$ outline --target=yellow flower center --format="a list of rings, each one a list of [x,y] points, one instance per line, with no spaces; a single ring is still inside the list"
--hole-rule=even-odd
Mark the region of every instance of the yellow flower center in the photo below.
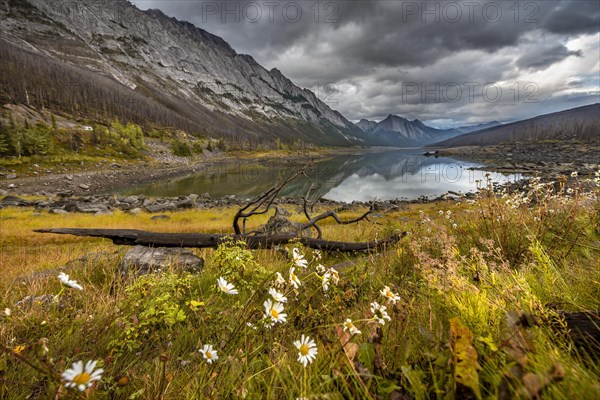
[[[278,311],[276,309],[272,308],[271,311],[271,315],[275,318],[277,319],[279,315]]]
[[[210,351],[206,351],[205,354],[206,358],[208,359],[212,359],[212,353]]]
[[[394,297],[393,293],[389,290],[386,290],[386,295],[389,299],[390,298]]]
[[[309,351],[309,348],[307,344],[302,344],[299,350],[301,355],[304,356],[308,355]]]
[[[87,384],[90,380],[91,379],[91,375],[90,374],[86,372],[82,372],[74,377],[72,382],[78,385],[83,385]]]

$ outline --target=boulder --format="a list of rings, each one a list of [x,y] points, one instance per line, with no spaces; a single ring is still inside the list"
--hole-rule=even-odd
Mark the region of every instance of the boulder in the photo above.
[[[145,207],[148,212],[153,213],[169,211],[173,211],[177,209],[174,203],[168,202],[167,203],[150,205]]]
[[[178,209],[189,209],[194,207],[194,202],[193,200],[189,198],[186,198],[179,201],[175,204]]]
[[[9,195],[6,196],[0,200],[0,204],[4,206],[28,206],[32,204],[31,202],[21,198],[17,196]]]
[[[136,246],[127,252],[121,261],[118,267],[118,273],[122,275],[133,274],[137,276],[160,270],[171,269],[196,273],[200,272],[204,266],[204,260],[192,253],[189,249],[175,248],[167,248],[161,247],[157,248],[153,248],[142,246]]]
[[[138,197],[134,196],[128,196],[128,197],[121,199],[118,200],[121,202],[126,203],[132,205],[138,203],[139,200]]]

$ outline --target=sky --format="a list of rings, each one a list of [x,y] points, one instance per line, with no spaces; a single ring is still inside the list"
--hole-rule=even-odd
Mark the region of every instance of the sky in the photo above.
[[[509,122],[593,103],[600,102],[600,0],[547,1],[499,1],[477,0],[441,1],[359,0],[331,1],[229,0],[225,1],[179,0],[129,0],[141,9],[157,8],[168,15],[191,23],[223,38],[239,53],[250,55],[267,69],[276,68],[298,85],[313,90],[319,98],[354,122],[363,118],[378,121],[392,114],[423,121],[431,126],[447,128],[493,121]]]

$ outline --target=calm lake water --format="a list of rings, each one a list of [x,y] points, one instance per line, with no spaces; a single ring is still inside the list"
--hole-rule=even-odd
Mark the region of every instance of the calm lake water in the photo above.
[[[399,150],[338,155],[315,163],[307,172],[307,178],[301,177],[289,184],[282,192],[282,196],[301,197],[313,186],[313,193],[310,197],[322,196],[327,199],[347,202],[360,201],[401,199],[412,200],[423,196],[434,198],[449,191],[466,193],[477,189],[477,180],[485,180],[485,171],[470,169],[480,167],[480,164],[443,157],[423,157],[423,149],[402,149]],[[229,162],[212,165],[193,175],[174,180],[164,181],[130,187],[117,193],[164,197],[172,197],[194,193],[200,194],[206,192],[215,197],[233,194],[240,198],[250,198],[263,193],[300,165],[296,163],[275,162],[275,163]],[[523,177],[518,174],[507,175],[492,172],[491,176],[494,181],[500,183],[517,180]]]

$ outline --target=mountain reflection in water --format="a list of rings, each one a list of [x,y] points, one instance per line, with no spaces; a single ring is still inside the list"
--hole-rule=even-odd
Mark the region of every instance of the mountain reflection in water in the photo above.
[[[290,183],[282,192],[281,196],[302,197],[313,186],[311,198],[321,196],[327,199],[347,202],[360,201],[401,199],[412,200],[424,196],[432,198],[450,191],[463,193],[476,190],[478,180],[485,181],[487,172],[469,169],[483,166],[481,164],[444,157],[426,157],[422,155],[422,149],[402,149],[400,150],[339,155],[317,162],[306,171],[307,177],[301,177]],[[233,194],[240,198],[251,198],[263,193],[300,164],[279,162],[270,163],[232,162],[214,164],[193,175],[174,180],[164,181],[131,187],[117,193],[142,195],[158,197],[172,197],[194,193],[209,193],[213,198]],[[491,172],[492,181],[500,183],[517,180],[523,177],[518,174],[507,175]]]

